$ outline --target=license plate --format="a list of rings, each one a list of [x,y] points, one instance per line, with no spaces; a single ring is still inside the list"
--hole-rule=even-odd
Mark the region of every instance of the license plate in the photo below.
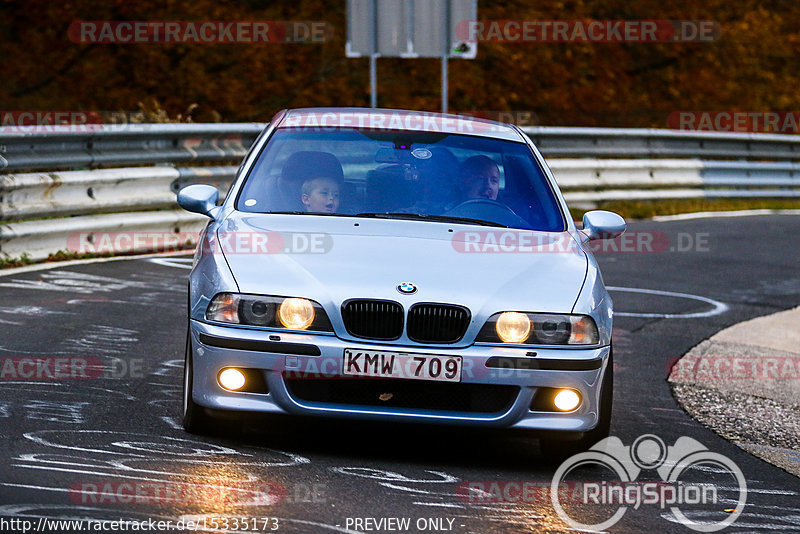
[[[345,349],[343,359],[343,374],[351,376],[409,379],[460,382],[462,373],[462,357],[458,356],[433,355],[376,351],[356,349]]]

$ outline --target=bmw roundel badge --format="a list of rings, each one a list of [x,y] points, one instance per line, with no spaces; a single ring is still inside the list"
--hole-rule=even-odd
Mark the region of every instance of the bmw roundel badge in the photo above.
[[[406,282],[397,286],[398,291],[403,294],[414,294],[417,290],[417,286],[411,283]]]

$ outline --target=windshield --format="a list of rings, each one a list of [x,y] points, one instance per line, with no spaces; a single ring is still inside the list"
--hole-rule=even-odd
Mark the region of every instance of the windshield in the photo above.
[[[321,214],[455,222],[547,231],[563,231],[565,227],[561,211],[549,184],[527,144],[463,135],[402,131],[280,129],[275,132],[248,175],[236,202],[236,208],[241,211],[255,213]]]

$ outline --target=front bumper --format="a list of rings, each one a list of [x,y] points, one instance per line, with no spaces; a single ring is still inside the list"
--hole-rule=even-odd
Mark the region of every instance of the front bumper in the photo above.
[[[333,335],[289,333],[212,325],[191,319],[190,325],[193,353],[193,401],[209,409],[340,417],[458,424],[546,431],[585,432],[597,426],[600,388],[611,348],[569,349],[536,349],[536,356],[528,356],[529,349],[474,345],[464,348],[420,347],[342,340]],[[462,384],[473,389],[486,385],[517,387],[504,407],[490,412],[448,408],[393,407],[376,398],[373,405],[302,399],[290,385],[298,380],[354,380],[341,375],[345,348],[379,351],[462,356]],[[531,410],[531,403],[538,388],[572,388],[580,392],[583,402],[575,411],[567,413]],[[216,378],[225,367],[256,369],[263,373],[268,393],[231,392],[220,387]],[[488,367],[487,360],[497,358],[523,358],[536,363],[525,369]],[[414,387],[440,387],[440,383],[423,382],[414,380],[392,380],[392,382],[415,382]]]

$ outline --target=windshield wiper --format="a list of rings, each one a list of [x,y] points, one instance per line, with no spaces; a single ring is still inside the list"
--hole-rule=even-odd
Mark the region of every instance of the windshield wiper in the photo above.
[[[356,217],[364,217],[384,219],[396,219],[419,220],[424,220],[438,222],[449,222],[493,227],[508,228],[508,226],[490,221],[459,217],[439,215],[430,215],[414,213],[398,213],[367,212],[355,214]]]
[[[270,211],[266,214],[280,214],[303,215],[324,216],[347,217],[354,217],[354,214],[340,213],[317,212],[297,211]]]
[[[508,228],[508,226],[496,222],[460,217],[437,215],[430,215],[413,213],[373,212],[367,212],[355,214],[341,213],[314,212],[298,211],[270,211],[269,214],[311,215],[318,216],[349,217],[359,217],[385,219],[426,220],[426,221],[459,223],[502,228]]]

